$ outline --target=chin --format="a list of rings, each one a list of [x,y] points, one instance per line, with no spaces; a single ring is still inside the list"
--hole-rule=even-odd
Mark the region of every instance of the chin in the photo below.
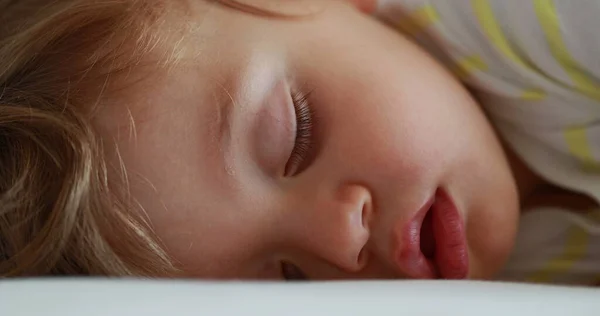
[[[471,271],[470,269],[469,279],[482,280],[493,280],[499,274],[506,264],[510,257],[514,244],[516,227],[514,228],[507,228],[501,238],[489,238],[487,243],[483,243],[479,242],[479,247],[477,247],[479,251],[475,250],[471,251],[470,261]],[[501,229],[494,230],[497,232],[503,231]]]
[[[518,195],[515,188],[509,187],[511,189],[501,189],[495,190],[495,194],[488,195],[489,198],[480,200],[478,204],[470,210],[473,211],[467,217],[467,242],[470,255],[470,263],[471,269],[470,278],[488,280],[497,277],[509,260],[515,245],[518,229],[520,210]]]

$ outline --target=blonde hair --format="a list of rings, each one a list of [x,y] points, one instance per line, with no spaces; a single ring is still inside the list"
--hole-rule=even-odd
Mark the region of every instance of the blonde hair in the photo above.
[[[94,110],[108,92],[107,88],[125,74],[130,76],[134,67],[139,68],[142,60],[160,48],[159,25],[173,0],[0,0],[0,277],[56,275],[81,275],[163,277],[178,276],[179,272],[153,233],[141,210],[128,194],[126,182],[109,181],[102,142],[91,124]],[[253,6],[246,0],[207,0],[214,3],[262,16],[290,16],[288,12]],[[156,63],[170,67],[168,56]]]
[[[148,276],[169,276],[176,273],[173,263],[157,241],[141,212],[135,210],[123,187],[109,184],[102,146],[92,127],[90,116],[113,76],[126,72],[157,46],[154,28],[167,1],[105,0],[0,0],[0,277],[55,275]]]

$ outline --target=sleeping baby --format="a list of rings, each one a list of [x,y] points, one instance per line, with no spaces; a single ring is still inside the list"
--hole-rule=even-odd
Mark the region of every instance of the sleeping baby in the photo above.
[[[600,46],[595,33],[600,6],[596,1],[527,0],[116,0],[0,1],[0,175],[0,276],[88,275],[227,280],[474,279],[560,284],[594,285],[600,281],[600,65],[596,56]]]

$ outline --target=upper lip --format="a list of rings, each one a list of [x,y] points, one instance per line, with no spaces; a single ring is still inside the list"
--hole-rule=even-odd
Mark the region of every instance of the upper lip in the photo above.
[[[409,221],[404,221],[395,226],[392,236],[392,260],[405,276],[414,279],[432,279],[436,278],[455,279],[465,279],[468,274],[468,255],[463,221],[455,207],[449,195],[442,189],[438,189],[434,196],[430,197]],[[422,248],[421,231],[425,218],[429,213],[433,226],[430,231],[425,233],[431,234],[430,239],[434,240],[435,250],[432,256],[424,254]]]

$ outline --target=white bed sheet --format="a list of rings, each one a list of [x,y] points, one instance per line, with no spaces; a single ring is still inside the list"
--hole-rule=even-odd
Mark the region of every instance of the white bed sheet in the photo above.
[[[53,280],[6,281],[0,283],[0,316],[26,315],[55,316],[142,315],[146,316],[161,315],[226,315],[328,315],[452,315],[471,316],[494,315],[591,315],[600,316],[600,290],[590,289],[476,282],[422,281],[317,283],[297,284],[212,283],[190,282],[114,280]]]

